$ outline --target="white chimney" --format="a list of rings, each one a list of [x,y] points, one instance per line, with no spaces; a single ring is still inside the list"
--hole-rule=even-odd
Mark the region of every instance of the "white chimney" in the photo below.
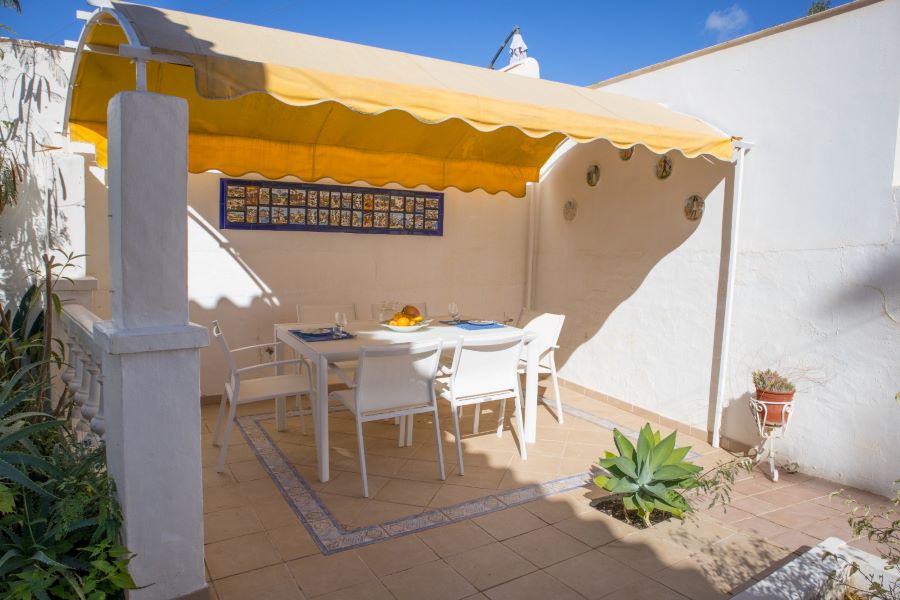
[[[509,61],[508,65],[499,69],[501,71],[507,72],[540,79],[540,72],[539,65],[536,59],[528,57],[528,48],[519,30],[517,28],[510,41],[509,50]]]

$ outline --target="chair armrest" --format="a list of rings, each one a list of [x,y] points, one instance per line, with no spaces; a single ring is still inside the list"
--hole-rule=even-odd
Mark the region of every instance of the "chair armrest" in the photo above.
[[[348,388],[352,389],[356,388],[356,384],[349,378],[345,370],[344,370],[339,367],[334,363],[329,363],[329,368],[330,366],[332,371]]]
[[[234,372],[241,374],[257,370],[274,367],[291,364],[306,364],[305,359],[300,358],[298,359],[290,359],[263,363],[238,369]]]

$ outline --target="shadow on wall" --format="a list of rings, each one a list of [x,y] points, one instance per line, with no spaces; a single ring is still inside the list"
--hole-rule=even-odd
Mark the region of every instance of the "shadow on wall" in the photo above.
[[[638,145],[629,161],[622,160],[618,148],[601,141],[573,148],[553,168],[541,184],[541,209],[536,308],[567,315],[558,353],[558,363],[576,379],[594,379],[588,386],[632,402],[628,391],[638,386],[655,399],[675,390],[705,399],[714,312],[721,308],[721,291],[718,306],[714,303],[719,281],[713,267],[719,255],[719,221],[722,211],[728,212],[733,165],[700,157],[689,160],[676,151],[668,154],[673,166],[671,176],[660,181],[654,171],[660,157]],[[685,200],[696,193],[707,201],[703,218],[694,222],[685,218]],[[591,188],[586,182],[586,171],[592,163],[601,167],[600,184]],[[563,204],[572,198],[577,202],[577,216],[570,223],[564,219]],[[628,302],[656,269],[654,280],[629,306]],[[627,306],[626,321],[609,322],[613,314]],[[617,347],[606,347],[614,339]],[[704,387],[697,387],[698,377]]]
[[[65,214],[60,211],[60,204],[70,198],[63,172],[58,166],[53,152],[59,141],[57,136],[67,84],[67,74],[59,51],[25,42],[3,42],[2,73],[0,77],[0,96],[3,102],[2,119],[7,122],[3,129],[4,143],[10,157],[19,165],[23,179],[19,182],[17,203],[3,210],[0,228],[0,298],[14,298],[26,287],[34,269],[41,268],[42,256],[48,248],[63,248],[68,246],[70,235]]]

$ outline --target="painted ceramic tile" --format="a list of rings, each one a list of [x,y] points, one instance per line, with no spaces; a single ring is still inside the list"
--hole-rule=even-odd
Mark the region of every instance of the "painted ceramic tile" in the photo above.
[[[373,218],[373,214],[367,212],[363,214],[363,228],[369,228],[373,227],[374,220]]]
[[[363,210],[370,211],[374,209],[374,195],[370,193],[363,193]]]
[[[374,197],[374,210],[379,211],[388,211],[390,202],[388,194],[376,194]]]
[[[245,218],[245,213],[242,211],[227,211],[227,221],[231,223],[243,223]]]
[[[415,200],[415,212],[419,213],[423,213],[424,212],[425,202],[425,198],[421,197],[417,197]]]
[[[388,228],[388,213],[384,212],[374,212],[374,228]]]
[[[318,221],[318,210],[310,208],[307,211],[307,225],[317,225]]]
[[[306,208],[291,208],[290,211],[290,216],[289,216],[291,224],[306,224]]]
[[[308,190],[307,195],[307,206],[314,208],[318,206],[318,190]]]
[[[246,214],[245,223],[257,223],[257,214],[258,208],[255,206],[248,206],[246,210]]]
[[[363,194],[355,192],[352,195],[352,208],[355,210],[363,210]]]
[[[273,188],[271,192],[271,201],[272,205],[283,206],[288,205],[288,201],[289,195],[287,188]]]
[[[397,195],[391,196],[391,201],[390,210],[392,211],[403,212],[405,204],[405,200],[403,196]]]
[[[270,188],[260,188],[259,195],[259,205],[268,205],[270,202]]]
[[[404,213],[390,213],[390,229],[403,229],[404,225]]]
[[[340,222],[341,214],[339,210],[331,210],[329,216],[329,225],[334,226],[339,226]]]
[[[426,209],[425,213],[425,217],[426,219],[430,219],[437,220],[439,217],[439,212],[438,210],[430,209]]]
[[[246,204],[249,206],[258,204],[259,194],[259,186],[246,186]]]
[[[352,192],[341,192],[341,209],[348,209],[352,208]]]
[[[361,211],[352,211],[352,218],[351,227],[362,227],[363,220]]]
[[[425,205],[427,209],[439,209],[439,200],[436,198],[425,198]]]
[[[345,227],[349,227],[351,224],[351,211],[347,210],[341,210],[340,213],[340,226]]]
[[[290,206],[305,206],[306,202],[306,190],[294,188],[290,189]]]
[[[287,212],[288,208],[281,206],[273,206],[271,214],[271,224],[288,224]]]
[[[260,206],[258,214],[258,222],[261,224],[269,224],[270,208],[267,206]]]
[[[243,210],[245,205],[245,199],[242,197],[229,197],[226,201],[226,209],[229,211],[239,210]]]
[[[230,198],[245,198],[245,185],[227,185],[227,191],[226,196]]]

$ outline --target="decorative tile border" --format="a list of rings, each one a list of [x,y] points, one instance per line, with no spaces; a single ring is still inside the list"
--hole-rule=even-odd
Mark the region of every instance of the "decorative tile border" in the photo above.
[[[386,522],[354,529],[347,529],[342,526],[315,492],[293,466],[259,422],[275,418],[272,413],[238,416],[236,423],[282,494],[323,554],[327,555],[469,519],[578,488],[590,482],[593,476],[587,471],[547,482],[497,492],[484,497]],[[607,429],[618,428],[625,436],[636,437],[637,432],[575,407],[563,405],[564,412]],[[298,416],[295,410],[289,416]]]

